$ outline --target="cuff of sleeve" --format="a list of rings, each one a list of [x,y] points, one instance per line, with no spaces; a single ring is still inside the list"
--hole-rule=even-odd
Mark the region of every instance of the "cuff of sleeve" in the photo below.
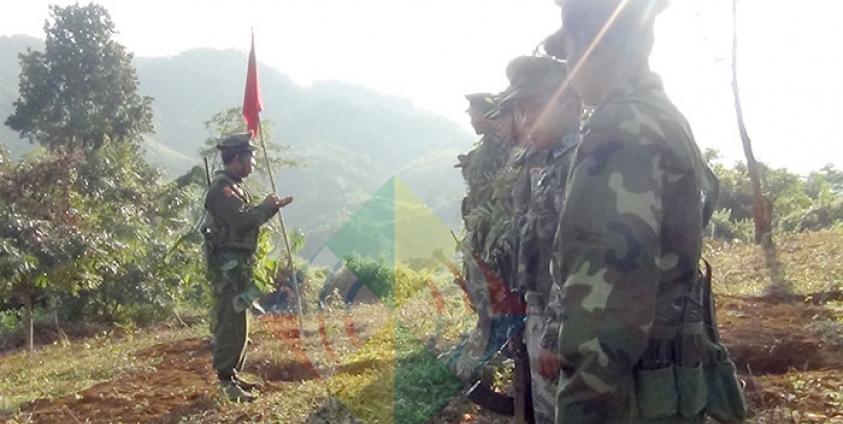
[[[277,212],[277,209],[274,209],[263,204],[261,204],[256,207],[262,212],[262,213],[266,220],[268,220],[274,216]]]

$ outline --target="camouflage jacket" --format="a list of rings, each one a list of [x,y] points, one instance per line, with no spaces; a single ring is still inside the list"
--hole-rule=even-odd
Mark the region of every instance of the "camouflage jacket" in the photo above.
[[[549,271],[550,257],[560,213],[564,204],[564,189],[570,166],[571,159],[578,142],[579,134],[569,134],[544,149],[528,148],[520,160],[518,179],[513,190],[514,214],[512,231],[517,241],[513,243],[516,247],[515,261],[516,275],[515,288],[523,292],[529,291],[538,292],[546,302],[551,283],[551,279]]]
[[[648,345],[658,303],[689,286],[695,275],[701,252],[704,217],[703,192],[708,188],[710,175],[685,119],[665,95],[660,78],[655,73],[647,73],[625,83],[597,108],[583,128],[583,139],[575,154],[566,190],[566,205],[561,214],[557,237],[560,241],[551,268],[555,282],[551,295],[552,306],[560,323],[558,349],[566,364],[557,393],[557,422],[573,423],[626,422],[626,417],[635,415],[632,398],[634,392],[633,369]]]
[[[240,179],[232,176],[224,171],[219,171],[215,175],[205,198],[206,220],[202,230],[205,237],[207,254],[223,250],[241,250],[251,254],[256,250],[260,226],[266,222],[277,212],[260,204],[252,205],[252,197]]]

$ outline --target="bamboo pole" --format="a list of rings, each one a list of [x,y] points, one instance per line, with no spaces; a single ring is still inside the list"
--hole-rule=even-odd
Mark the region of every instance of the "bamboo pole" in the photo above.
[[[279,208],[277,214],[281,228],[281,230],[287,253],[287,263],[294,289],[297,301],[299,330],[300,337],[304,338],[303,323],[303,310],[298,281],[294,264],[293,256],[286,227],[281,208]],[[259,136],[268,174],[270,180],[272,192],[278,196],[277,189],[273,174],[272,169],[267,150],[262,125],[259,120]]]

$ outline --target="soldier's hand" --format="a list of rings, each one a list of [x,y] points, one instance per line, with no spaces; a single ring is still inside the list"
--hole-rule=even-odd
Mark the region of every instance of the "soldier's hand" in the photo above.
[[[291,196],[287,196],[282,198],[277,195],[275,193],[267,195],[263,202],[263,206],[276,210],[289,204],[294,200]]]
[[[293,197],[291,196],[286,196],[279,199],[279,208],[285,207],[293,202]]]

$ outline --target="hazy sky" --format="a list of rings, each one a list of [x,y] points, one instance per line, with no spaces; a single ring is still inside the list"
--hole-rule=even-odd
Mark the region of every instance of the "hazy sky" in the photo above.
[[[559,26],[559,10],[551,0],[261,0],[221,1],[147,0],[143,1],[103,0],[120,31],[119,40],[138,56],[168,56],[196,47],[248,49],[250,27],[254,27],[258,59],[283,71],[302,84],[329,79],[342,80],[411,99],[418,107],[435,112],[468,126],[462,94],[477,91],[498,91],[505,87],[504,67],[513,56],[530,53],[536,44]],[[759,160],[805,172],[832,162],[843,168],[843,31],[837,21],[843,12],[841,0],[742,0],[740,4],[740,79],[748,128]],[[718,147],[730,161],[742,158],[731,94],[731,0],[673,0],[673,6],[660,18],[652,67],[664,77],[668,93],[686,114],[702,147]],[[43,38],[43,26],[49,3],[68,4],[72,1],[6,0],[0,22],[0,34],[26,34]],[[267,104],[265,108],[281,108],[285,105]]]

